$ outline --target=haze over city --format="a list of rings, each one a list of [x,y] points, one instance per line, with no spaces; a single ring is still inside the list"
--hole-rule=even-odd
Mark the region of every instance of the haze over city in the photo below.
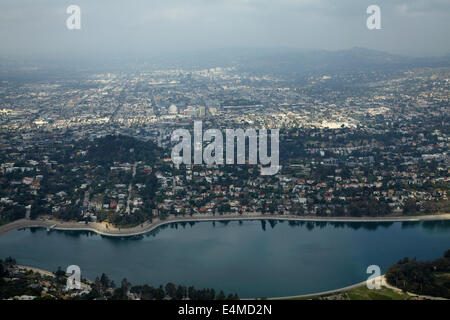
[[[139,55],[159,55],[169,53],[240,47],[268,48],[281,47],[308,49],[342,50],[358,46],[398,54],[416,56],[438,56],[450,53],[450,43],[448,39],[450,2],[445,0],[380,0],[344,1],[320,0],[238,0],[146,1],[142,0],[124,1],[89,1],[85,0],[69,1],[48,0],[44,1],[22,0],[2,0],[0,6],[0,55],[30,55],[93,56],[114,55],[118,56]],[[381,10],[382,30],[367,30],[366,25],[366,8],[372,4],[380,5]],[[65,24],[67,18],[66,7],[76,3],[81,9],[81,30],[67,30]]]
[[[279,315],[284,310],[297,317],[306,313],[295,301],[278,308],[275,300],[441,300],[450,299],[450,85],[449,0],[89,0],[1,0],[0,9],[0,306],[3,300],[149,300],[145,312],[197,319],[233,315]],[[42,314],[56,314],[55,303]],[[399,308],[402,318],[411,305]],[[350,308],[344,313],[362,316]],[[128,313],[137,307],[120,308]],[[99,311],[112,310],[115,303]]]

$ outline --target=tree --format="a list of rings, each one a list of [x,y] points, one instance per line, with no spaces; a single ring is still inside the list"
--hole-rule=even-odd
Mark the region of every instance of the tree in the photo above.
[[[100,282],[101,285],[103,290],[108,289],[106,288],[112,287],[111,284],[110,279],[108,277],[105,273],[102,273],[101,277],[99,282]]]
[[[0,277],[3,277],[7,275],[7,272],[2,260],[0,258]]]
[[[114,290],[113,299],[127,300],[128,298],[128,291],[131,285],[131,283],[126,280],[128,279],[124,278],[121,282],[121,286],[118,288]]]
[[[66,272],[65,274],[65,271],[63,271],[60,265],[57,270],[57,271],[54,272],[55,275],[57,275],[55,276],[59,278],[65,276]]]
[[[444,253],[444,257],[448,259],[450,259],[450,250],[448,250]]]
[[[131,283],[126,280],[128,279],[124,278],[121,283],[121,285],[120,289],[122,290],[123,296],[126,296],[130,287],[131,287]]]
[[[185,286],[179,285],[178,286],[176,292],[175,299],[180,300],[184,298],[185,296],[186,298],[186,294],[187,288]]]
[[[160,300],[164,299],[165,293],[164,295],[164,290],[162,286],[159,287],[159,288],[155,290],[155,299]]]
[[[217,300],[225,300],[226,298],[224,293],[222,290],[218,293],[220,294],[217,294],[216,299]]]
[[[172,283],[168,282],[165,287],[165,291],[166,295],[167,295],[173,299],[175,298],[176,294],[176,286]]]
[[[403,212],[406,215],[416,213],[420,209],[417,203],[414,199],[408,199],[405,203],[404,205]]]

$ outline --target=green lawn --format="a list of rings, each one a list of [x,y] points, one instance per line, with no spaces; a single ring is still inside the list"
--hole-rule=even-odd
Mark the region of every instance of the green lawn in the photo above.
[[[362,286],[345,292],[348,296],[350,300],[407,300],[411,298],[410,296],[405,293],[398,293],[391,289],[383,287],[379,290],[372,290],[367,288],[367,286]]]
[[[373,290],[366,288],[368,287],[364,285],[357,288],[352,289],[331,294],[322,295],[303,298],[294,298],[291,300],[315,300],[319,299],[332,300],[407,300],[412,298],[405,293],[398,293],[389,288],[383,287],[379,290]]]

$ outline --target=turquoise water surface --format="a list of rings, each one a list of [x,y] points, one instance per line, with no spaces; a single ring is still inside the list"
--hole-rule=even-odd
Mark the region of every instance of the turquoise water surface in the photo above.
[[[271,220],[251,221],[172,223],[144,235],[126,238],[104,237],[91,232],[28,229],[16,231],[0,237],[0,257],[13,256],[19,264],[34,266],[54,271],[60,265],[63,269],[72,264],[80,266],[83,277],[92,279],[104,272],[118,283],[125,277],[133,284],[148,284],[155,286],[169,282],[202,288],[213,288],[230,293],[236,292],[241,297],[271,297],[304,294],[335,289],[366,280],[369,275],[365,272],[369,265],[380,265],[382,274],[391,265],[406,256],[426,260],[434,259],[443,255],[444,251],[450,249],[450,221],[376,223],[372,222],[359,223],[302,222]]]

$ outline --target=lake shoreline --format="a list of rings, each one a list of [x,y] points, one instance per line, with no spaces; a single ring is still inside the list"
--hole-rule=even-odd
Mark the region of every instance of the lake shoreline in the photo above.
[[[337,289],[329,290],[320,292],[305,294],[290,296],[274,297],[270,297],[264,298],[267,300],[292,300],[313,298],[317,298],[329,295],[337,294],[341,293],[357,288],[367,285],[367,280],[358,283]],[[403,293],[408,295],[412,297],[416,297],[423,298],[430,300],[449,300],[441,297],[427,296],[408,292],[404,292],[400,289],[396,287],[389,284],[386,279],[385,274],[371,280],[374,281],[380,281],[381,286],[392,290],[399,293]],[[18,268],[23,270],[30,271],[46,276],[55,277],[54,273],[50,271],[35,267],[22,265],[17,265]],[[262,298],[243,298],[242,300],[259,300]],[[86,281],[93,283],[90,279]]]
[[[0,237],[13,231],[28,228],[46,228],[50,230],[73,231],[87,231],[94,232],[102,236],[115,237],[129,237],[141,235],[153,231],[159,227],[167,224],[184,222],[219,221],[269,220],[290,221],[321,222],[342,222],[346,223],[351,222],[374,222],[378,223],[387,222],[414,222],[427,221],[450,220],[450,214],[419,216],[377,217],[326,217],[304,216],[282,215],[269,215],[253,214],[249,213],[244,215],[195,215],[188,217],[182,217],[170,216],[163,220],[157,218],[150,222],[147,221],[140,225],[135,227],[125,228],[117,228],[104,223],[91,222],[87,224],[76,222],[70,222],[54,220],[36,220],[22,219],[0,226]]]
[[[364,286],[367,286],[367,280],[352,285],[337,289],[331,290],[315,293],[306,294],[291,296],[277,297],[267,298],[267,300],[292,300],[314,298],[318,298],[330,295],[342,293]],[[371,281],[379,281],[381,286],[385,288],[390,289],[397,293],[401,293],[407,295],[411,297],[419,298],[427,300],[450,300],[442,297],[422,295],[405,291],[388,283],[385,275],[382,275],[375,278],[371,279]]]

